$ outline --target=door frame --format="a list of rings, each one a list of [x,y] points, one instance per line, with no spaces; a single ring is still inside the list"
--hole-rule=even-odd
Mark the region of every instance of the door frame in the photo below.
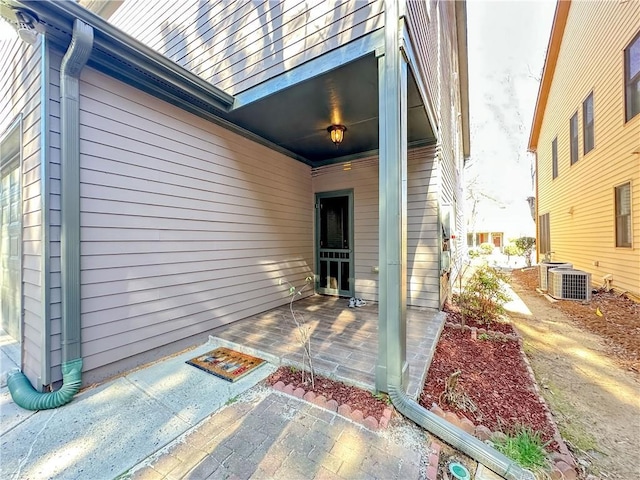
[[[4,158],[0,154],[0,179],[1,179],[5,169],[14,165],[18,173],[18,184],[19,198],[18,207],[19,239],[18,243],[19,269],[19,292],[17,309],[18,309],[18,337],[17,341],[20,345],[20,367],[22,362],[22,351],[24,328],[23,301],[24,295],[24,284],[23,280],[24,272],[23,243],[23,199],[24,195],[23,188],[23,118],[21,112],[8,126],[4,131],[0,133],[0,146],[8,140],[13,135],[17,135],[17,158],[13,157],[9,160]],[[0,226],[2,221],[0,217]]]
[[[353,297],[355,294],[355,275],[354,216],[354,188],[333,191],[315,192],[315,221],[314,244],[315,272],[314,278],[315,292],[321,294],[328,295]],[[319,285],[320,281],[320,207],[320,200],[327,198],[344,197],[348,197],[349,232],[348,236],[349,248],[350,252],[349,259],[349,269],[350,275],[349,280],[350,290],[346,292],[339,289],[321,289]]]

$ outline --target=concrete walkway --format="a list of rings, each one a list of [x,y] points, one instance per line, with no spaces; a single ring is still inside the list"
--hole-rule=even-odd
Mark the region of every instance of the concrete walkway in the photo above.
[[[204,345],[138,370],[77,395],[71,403],[57,409],[34,412],[26,411],[14,404],[6,386],[0,389],[1,438],[0,455],[0,479],[41,479],[45,478],[101,480],[115,478],[162,448],[224,406],[227,402],[253,387],[276,369],[272,364],[265,364],[236,382],[230,383],[186,364],[185,361],[216,348],[219,344],[213,340]]]
[[[332,412],[267,388],[255,387],[235,402],[216,413],[177,440],[131,470],[124,478],[152,480],[161,479],[310,479],[423,479],[428,459],[428,439],[425,432],[401,420],[388,430],[381,433],[375,433]]]

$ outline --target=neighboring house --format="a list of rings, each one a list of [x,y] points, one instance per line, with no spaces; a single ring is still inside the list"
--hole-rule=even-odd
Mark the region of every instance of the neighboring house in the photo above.
[[[596,286],[603,285],[608,277],[613,288],[640,296],[640,22],[640,2],[578,2],[560,1],[557,5],[529,142],[529,149],[536,153],[537,213],[538,227],[537,240],[539,259],[551,251],[553,260],[573,263],[574,267],[592,273],[592,283]]]
[[[0,131],[2,146],[2,326],[22,343],[22,370],[40,391],[62,380],[61,367],[81,355],[85,385],[202,341],[211,329],[287,303],[283,279],[300,286],[306,277],[315,273],[316,292],[379,301],[382,338],[390,322],[404,322],[404,303],[439,310],[449,293],[461,244],[448,236],[462,229],[460,173],[469,151],[465,2],[438,1],[237,2],[233,1],[95,2],[109,22],[71,1],[0,1],[2,15],[19,26],[27,44],[17,38],[0,44]],[[331,140],[328,127],[345,136],[337,146]],[[383,351],[378,363],[387,365]]]

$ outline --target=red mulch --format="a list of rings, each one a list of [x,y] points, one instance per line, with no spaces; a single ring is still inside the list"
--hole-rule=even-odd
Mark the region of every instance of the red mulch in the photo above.
[[[435,401],[443,409],[466,417],[476,424],[483,424],[493,431],[499,430],[506,432],[517,425],[526,425],[540,432],[545,441],[550,441],[550,448],[557,448],[553,440],[554,428],[547,417],[543,405],[534,389],[533,382],[521,356],[518,342],[510,341],[472,340],[470,332],[445,327],[440,338],[419,402],[426,408],[430,408]],[[446,378],[458,369],[462,372],[458,380],[458,389],[464,391],[479,408],[475,413],[466,412],[440,401],[440,397],[444,390]]]
[[[290,367],[282,366],[267,378],[268,385],[273,385],[281,380],[285,385],[291,384],[296,388],[302,388],[307,391],[312,391],[317,395],[321,395],[325,396],[327,400],[333,399],[337,401],[338,405],[347,404],[354,410],[358,409],[363,412],[363,417],[373,416],[375,418],[380,418],[388,404],[383,401],[374,397],[371,392],[317,375],[315,377],[315,388],[312,389],[310,383],[303,383],[301,380],[301,374],[299,370],[293,371]]]
[[[515,332],[513,326],[506,321],[495,321],[488,323],[481,322],[474,318],[466,317],[465,320],[465,324],[471,327],[482,328],[506,334],[514,334]],[[443,311],[447,313],[447,321],[455,323],[462,324],[462,315],[459,306],[448,302],[446,302],[444,306]]]
[[[633,371],[640,372],[640,304],[626,297],[611,292],[599,291],[593,294],[591,302],[580,302],[565,300],[560,300],[552,305],[560,309],[579,325],[589,331],[602,337],[610,353],[619,363]],[[515,270],[512,277],[518,284],[533,292],[538,286],[538,269]]]

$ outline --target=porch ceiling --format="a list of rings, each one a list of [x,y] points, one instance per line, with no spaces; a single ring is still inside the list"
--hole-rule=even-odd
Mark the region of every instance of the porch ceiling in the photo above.
[[[369,154],[378,149],[378,65],[375,55],[370,54],[326,73],[304,81],[231,111],[224,115],[228,120],[308,160],[309,165],[317,166],[338,161],[342,158]],[[408,82],[408,144],[427,144],[435,142],[435,137],[427,116],[413,76],[409,71]],[[337,148],[330,140],[327,127],[332,124],[343,124],[348,128],[343,141]]]

